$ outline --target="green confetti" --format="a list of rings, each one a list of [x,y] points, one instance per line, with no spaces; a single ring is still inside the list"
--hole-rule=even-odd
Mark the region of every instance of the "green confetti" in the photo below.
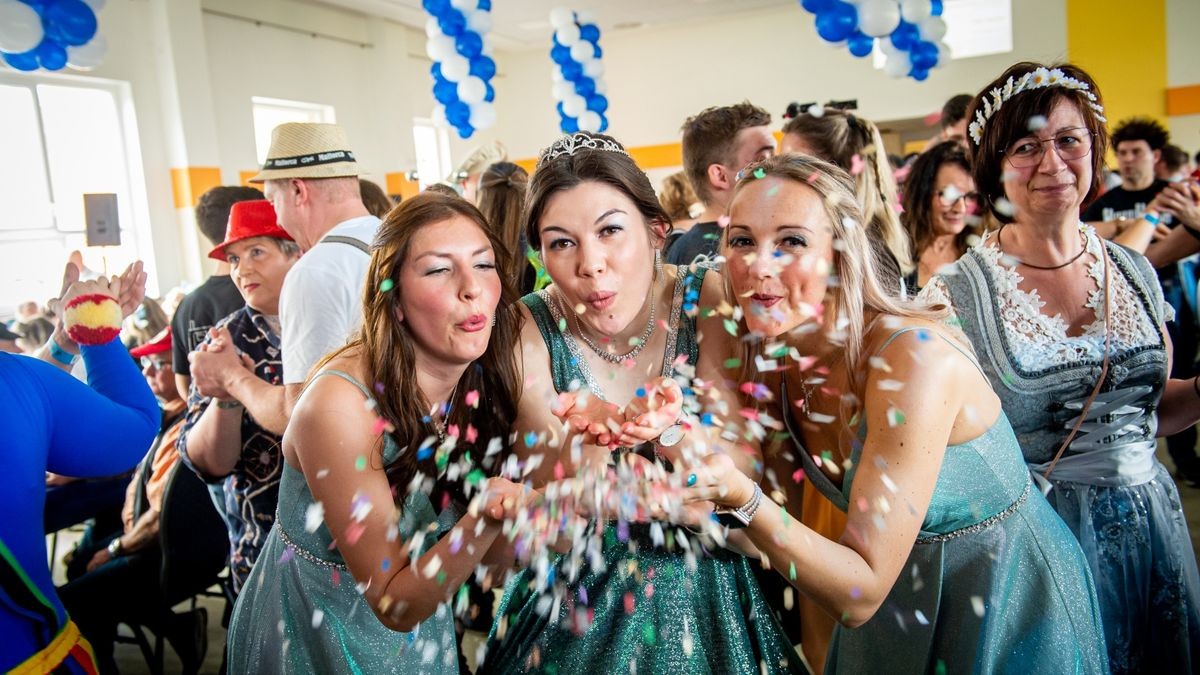
[[[731,319],[724,319],[723,324],[726,331],[731,335],[735,337],[738,335],[738,327],[736,322]]]
[[[467,484],[474,485],[482,482],[486,480],[486,476],[482,470],[478,469],[473,469],[466,477]]]
[[[362,471],[366,469],[367,463],[367,458],[361,455],[356,458],[355,463],[355,469],[358,471]]]
[[[559,331],[563,333],[567,332],[567,323],[565,317],[559,319],[558,324]]]
[[[388,292],[394,288],[394,282],[391,278],[387,278],[382,281],[379,286],[380,292],[384,293]]]
[[[444,571],[439,571],[436,578],[439,586],[444,585],[448,574]]]
[[[947,671],[946,665],[943,660],[939,659],[936,664],[935,673],[937,675],[946,675]]]
[[[766,174],[765,170],[761,167],[759,167],[754,170],[753,175],[756,179],[760,179],[765,178]]]
[[[888,423],[892,427],[904,424],[906,419],[904,413],[899,409],[894,407],[890,407],[887,412]]]
[[[724,365],[725,368],[730,369],[738,367],[742,364],[741,358],[730,358],[725,360]]]
[[[649,622],[643,624],[643,639],[646,644],[652,646],[656,645],[656,635],[654,625]]]
[[[789,571],[789,580],[795,581],[796,577],[796,568],[793,560],[790,564]]]

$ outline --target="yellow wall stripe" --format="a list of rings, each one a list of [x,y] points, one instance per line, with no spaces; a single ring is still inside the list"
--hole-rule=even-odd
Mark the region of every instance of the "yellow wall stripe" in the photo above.
[[[407,199],[420,193],[419,183],[408,179],[406,172],[394,172],[385,174],[385,188],[388,195],[395,196],[399,196],[403,199]]]
[[[1172,116],[1196,114],[1200,114],[1200,85],[1190,85],[1170,88],[1166,91],[1166,113]]]
[[[1134,5],[1125,0],[1066,0],[1068,59],[1086,70],[1097,80],[1104,99],[1105,113],[1111,127],[1121,120],[1136,115],[1148,115],[1166,123],[1167,58],[1166,53],[1166,13],[1165,0],[1141,0]]]
[[[211,188],[221,185],[220,169],[215,167],[186,167],[171,169],[171,175],[174,203],[175,208],[194,208],[199,197]]]

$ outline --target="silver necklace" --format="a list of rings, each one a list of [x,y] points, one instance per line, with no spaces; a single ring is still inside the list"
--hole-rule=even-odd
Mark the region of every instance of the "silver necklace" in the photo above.
[[[621,364],[629,359],[636,359],[653,334],[656,328],[655,322],[656,314],[656,296],[654,283],[649,296],[650,300],[650,310],[647,324],[636,345],[630,350],[624,354],[616,354],[595,344],[585,333],[581,322],[578,317],[574,317],[578,336],[592,351],[606,361],[616,364]]]

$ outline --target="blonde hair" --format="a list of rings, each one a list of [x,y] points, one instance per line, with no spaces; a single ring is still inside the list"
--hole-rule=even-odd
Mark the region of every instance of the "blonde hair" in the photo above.
[[[941,306],[930,307],[910,301],[902,301],[887,292],[879,274],[879,265],[865,229],[861,225],[863,219],[851,178],[848,174],[830,163],[806,155],[790,154],[772,157],[752,164],[743,171],[743,176],[736,185],[731,200],[731,205],[748,183],[770,176],[806,185],[821,197],[833,233],[833,276],[827,291],[830,300],[825,313],[825,325],[840,331],[848,372],[856,372],[860,361],[865,332],[864,313],[868,311],[907,318],[940,319],[945,313]],[[730,256],[728,229],[721,241],[722,252],[726,257]],[[753,364],[752,358],[743,358],[743,364]],[[729,277],[725,275],[728,292]],[[747,328],[742,318],[743,332]]]
[[[680,171],[666,177],[663,181],[659,195],[659,200],[663,208],[674,222],[690,219],[690,207],[699,201],[698,197],[684,171]]]

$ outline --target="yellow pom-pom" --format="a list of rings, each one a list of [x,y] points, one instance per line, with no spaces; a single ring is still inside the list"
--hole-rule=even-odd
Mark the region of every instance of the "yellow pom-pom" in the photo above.
[[[77,296],[68,303],[63,318],[68,336],[79,345],[97,345],[107,343],[119,335],[122,318],[121,306],[110,297],[99,294]]]

